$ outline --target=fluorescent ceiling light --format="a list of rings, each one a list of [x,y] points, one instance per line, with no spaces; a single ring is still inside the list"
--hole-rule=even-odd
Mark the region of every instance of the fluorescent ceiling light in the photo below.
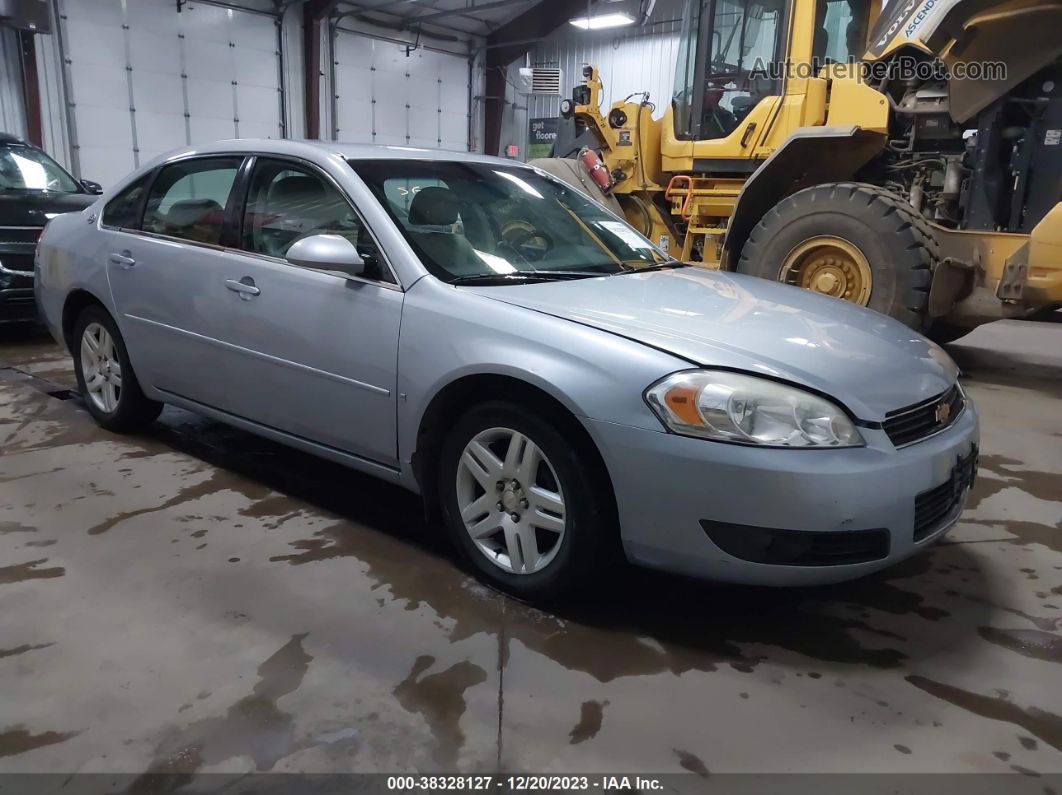
[[[634,18],[627,14],[621,12],[619,13],[612,13],[575,18],[569,20],[570,24],[584,30],[597,30],[628,25],[634,23]]]

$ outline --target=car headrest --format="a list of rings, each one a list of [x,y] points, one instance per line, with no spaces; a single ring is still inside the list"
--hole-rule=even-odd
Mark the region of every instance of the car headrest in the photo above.
[[[456,223],[459,212],[459,200],[449,189],[440,187],[426,187],[417,192],[410,206],[408,219],[411,224],[418,225],[446,226]]]
[[[269,190],[268,199],[270,206],[274,207],[279,204],[294,207],[303,204],[313,204],[326,198],[324,187],[319,180],[309,176],[298,175],[286,177],[277,181]]]
[[[174,202],[166,213],[166,221],[172,225],[184,227],[199,223],[212,223],[221,224],[223,209],[217,201],[207,198],[200,199],[187,199]]]

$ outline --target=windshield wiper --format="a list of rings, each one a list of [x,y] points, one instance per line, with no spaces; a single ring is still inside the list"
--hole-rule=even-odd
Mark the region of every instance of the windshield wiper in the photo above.
[[[511,273],[489,273],[468,274],[455,277],[449,280],[450,284],[481,282],[497,282],[503,284],[507,282],[565,280],[594,277],[606,275],[599,272],[583,271],[556,271],[545,270],[541,271],[519,271]]]
[[[631,267],[617,272],[611,275],[618,275],[630,273],[640,273],[650,271],[655,271],[687,267],[686,263],[672,259],[664,262],[638,267]]]

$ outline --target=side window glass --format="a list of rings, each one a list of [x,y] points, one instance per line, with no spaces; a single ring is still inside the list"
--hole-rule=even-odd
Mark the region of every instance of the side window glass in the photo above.
[[[744,118],[761,99],[777,94],[779,82],[771,73],[771,64],[778,62],[785,5],[784,0],[723,0],[714,6],[714,17],[709,46],[710,59],[703,88],[703,105],[700,137],[709,139],[726,137],[737,128]]]
[[[849,63],[861,57],[865,51],[869,13],[869,0],[818,0],[813,43],[813,57],[816,67],[832,63]]]
[[[366,264],[365,275],[370,278],[392,281],[390,274],[384,266],[376,243],[347,199],[330,183],[312,171],[287,162],[262,158],[256,162],[248,194],[243,226],[242,247],[248,251],[284,259],[289,248],[297,241],[316,234],[337,234],[351,240]]]
[[[117,228],[136,229],[140,225],[138,216],[141,200],[153,173],[149,173],[126,188],[106,204],[102,217],[102,225]]]
[[[220,244],[225,207],[243,157],[225,157],[184,161],[164,167],[150,189],[144,215],[142,230],[204,243]]]

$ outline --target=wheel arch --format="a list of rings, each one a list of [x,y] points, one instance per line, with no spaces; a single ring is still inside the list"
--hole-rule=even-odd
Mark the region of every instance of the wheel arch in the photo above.
[[[412,469],[429,514],[437,510],[437,495],[434,486],[438,472],[438,457],[446,432],[463,412],[474,405],[494,400],[506,400],[543,414],[564,427],[579,450],[590,457],[608,489],[611,510],[615,516],[615,492],[608,469],[597,445],[588,429],[569,405],[542,386],[514,375],[494,372],[476,372],[462,375],[446,384],[433,395],[419,418],[411,461]]]
[[[824,183],[848,180],[881,150],[886,138],[880,133],[851,126],[809,127],[796,130],[768,157],[743,186],[728,225],[723,247],[722,267],[726,270],[733,270],[753,229],[772,207],[786,197],[802,189]]]
[[[108,312],[105,303],[90,291],[82,288],[76,288],[69,293],[63,303],[61,318],[61,331],[68,350],[73,352],[72,339],[78,317],[88,306],[97,305]]]

